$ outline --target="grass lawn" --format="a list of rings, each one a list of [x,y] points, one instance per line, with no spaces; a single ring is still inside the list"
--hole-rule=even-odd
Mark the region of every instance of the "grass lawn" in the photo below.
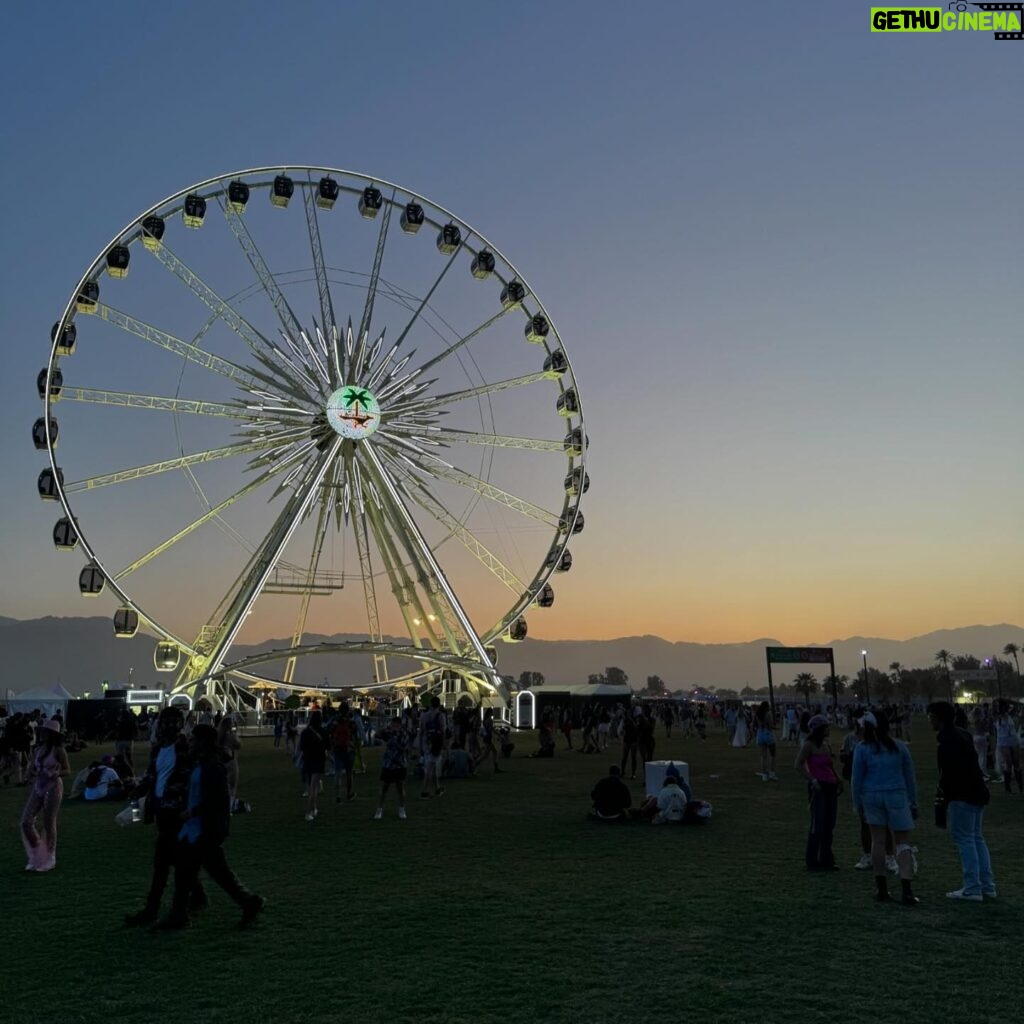
[[[802,862],[806,812],[804,785],[791,768],[795,748],[781,748],[779,783],[764,784],[756,776],[756,751],[730,749],[717,729],[707,739],[664,739],[659,726],[657,756],[690,761],[695,794],[714,803],[714,819],[702,827],[601,826],[584,821],[591,786],[614,757],[560,753],[550,762],[519,756],[533,741],[523,736],[505,774],[452,782],[441,800],[419,800],[414,782],[407,821],[399,821],[392,802],[383,821],[372,821],[379,751],[370,752],[356,802],[336,807],[331,792],[315,825],[304,823],[297,776],[287,756],[264,738],[244,741],[241,790],[255,813],[234,818],[227,859],[245,884],[267,896],[267,909],[250,932],[236,931],[237,909],[211,884],[210,906],[187,932],[155,934],[121,927],[124,913],[139,908],[148,885],[153,834],[147,826],[116,827],[114,805],[67,804],[61,813],[57,871],[26,875],[17,826],[25,790],[0,789],[5,841],[0,848],[0,907],[6,940],[0,962],[0,1021],[16,1024],[329,1021],[392,1022],[676,1022],[930,1023],[941,1015],[970,1024],[1017,1018],[1024,929],[1024,798],[995,786],[985,821],[1000,897],[982,905],[949,901],[943,894],[959,885],[958,861],[949,836],[931,825],[930,797],[935,785],[934,737],[921,727],[913,744],[924,810],[918,829],[920,907],[874,904],[870,873],[851,870],[860,852],[848,794],[841,797],[836,846],[842,872],[808,876]],[[73,770],[104,751],[93,748],[72,758]]]

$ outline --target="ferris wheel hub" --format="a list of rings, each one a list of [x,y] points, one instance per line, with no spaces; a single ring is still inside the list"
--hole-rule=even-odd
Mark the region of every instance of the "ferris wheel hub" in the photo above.
[[[327,420],[334,431],[344,438],[352,440],[362,440],[373,434],[380,424],[380,408],[376,398],[368,389],[355,385],[345,385],[332,393],[327,402],[326,409]]]

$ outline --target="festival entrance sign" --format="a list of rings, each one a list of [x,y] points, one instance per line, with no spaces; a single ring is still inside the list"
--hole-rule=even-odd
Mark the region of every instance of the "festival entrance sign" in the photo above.
[[[769,696],[773,721],[775,715],[774,692],[772,674],[772,664],[828,664],[830,668],[830,677],[832,684],[833,707],[837,707],[838,701],[833,649],[829,647],[784,647],[766,646],[766,656],[768,676]]]

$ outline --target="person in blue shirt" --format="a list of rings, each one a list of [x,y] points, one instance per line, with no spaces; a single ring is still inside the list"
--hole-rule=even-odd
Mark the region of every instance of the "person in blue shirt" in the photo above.
[[[854,809],[868,824],[871,834],[871,856],[876,885],[876,899],[882,903],[890,900],[887,886],[885,854],[886,830],[891,829],[894,836],[904,905],[916,905],[919,901],[912,891],[912,880],[916,866],[910,838],[918,812],[916,781],[913,763],[907,745],[890,737],[888,723],[884,714],[876,715],[869,711],[859,721],[864,737],[853,753],[852,788]]]
[[[166,929],[179,929],[189,926],[188,899],[201,867],[242,909],[240,927],[248,927],[264,907],[264,898],[245,889],[226,863],[223,844],[228,835],[230,818],[230,794],[224,766],[217,756],[217,732],[212,726],[200,724],[193,729],[190,739],[190,748],[196,760],[189,780],[187,800],[178,837],[178,847],[175,870],[175,887],[171,912],[160,925]]]

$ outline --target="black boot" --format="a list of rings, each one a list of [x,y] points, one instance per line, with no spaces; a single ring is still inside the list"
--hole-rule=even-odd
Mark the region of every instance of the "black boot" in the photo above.
[[[901,886],[902,890],[901,901],[903,905],[912,906],[919,904],[921,900],[913,894],[911,880],[907,879],[901,879]]]
[[[884,875],[875,876],[876,892],[875,900],[879,902],[886,902],[891,900],[887,886],[887,877]]]

